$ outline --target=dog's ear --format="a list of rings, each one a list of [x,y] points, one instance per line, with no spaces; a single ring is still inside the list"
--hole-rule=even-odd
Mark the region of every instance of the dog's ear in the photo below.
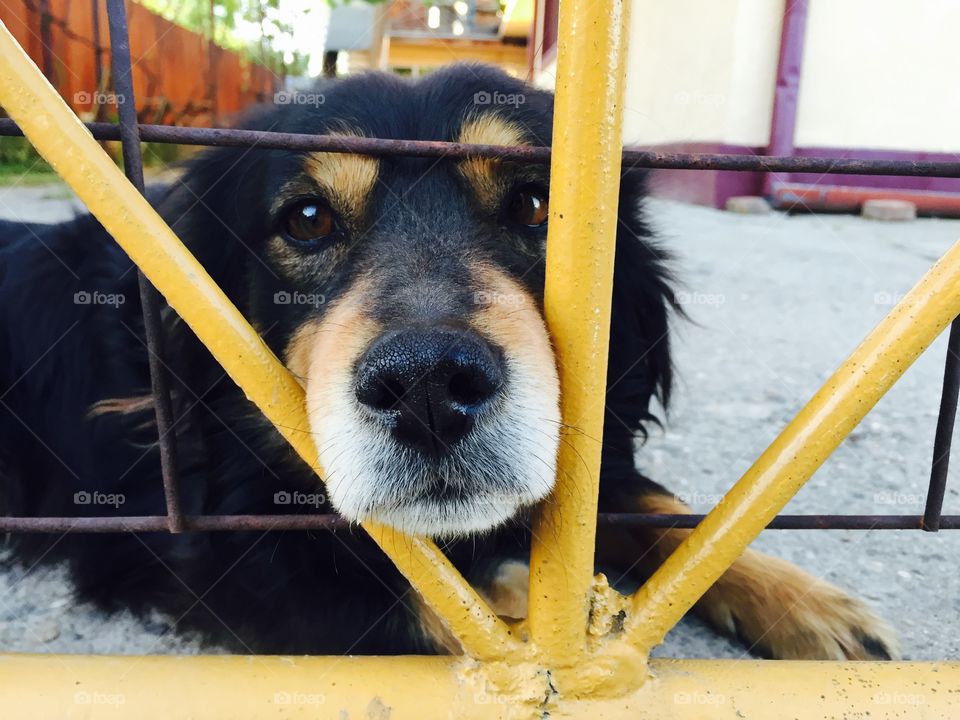
[[[676,309],[670,274],[667,268],[668,254],[657,245],[643,217],[642,203],[645,192],[645,171],[631,170],[624,173],[621,183],[612,309],[611,334],[608,369],[604,442],[605,449],[627,451],[632,455],[632,440],[637,433],[646,436],[645,423],[659,421],[651,410],[651,401],[656,398],[664,410],[670,399],[672,368],[668,328],[670,310]]]

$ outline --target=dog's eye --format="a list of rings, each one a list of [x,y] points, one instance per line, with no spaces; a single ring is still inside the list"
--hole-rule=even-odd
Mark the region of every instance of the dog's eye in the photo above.
[[[530,228],[539,228],[546,224],[548,217],[548,199],[547,192],[542,188],[533,184],[522,186],[513,192],[507,202],[505,209],[506,219],[511,223],[518,226]]]
[[[317,199],[306,199],[296,202],[284,211],[281,219],[283,231],[289,240],[298,245],[313,246],[335,234],[337,230],[337,224],[333,211],[324,201]]]

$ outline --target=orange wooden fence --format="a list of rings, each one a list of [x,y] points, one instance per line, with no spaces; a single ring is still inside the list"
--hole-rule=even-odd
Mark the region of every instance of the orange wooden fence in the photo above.
[[[208,126],[231,115],[252,103],[269,100],[281,86],[281,78],[265,67],[249,61],[237,53],[209,43],[205,37],[174,24],[133,2],[127,2],[137,110],[141,121]],[[104,0],[1,0],[0,19],[71,106],[86,119],[106,119],[114,113],[119,98],[111,93],[109,39]]]

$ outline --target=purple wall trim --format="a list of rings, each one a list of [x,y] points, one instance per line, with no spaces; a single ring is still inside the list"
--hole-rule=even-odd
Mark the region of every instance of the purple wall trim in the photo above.
[[[754,172],[679,170],[655,170],[650,175],[650,189],[653,195],[708,206],[723,207],[729,197],[741,195],[763,195],[764,173]],[[657,146],[653,149],[666,152],[762,154],[763,149],[715,143],[674,143]]]
[[[653,195],[714,207],[724,207],[728,198],[740,195],[767,195],[764,188],[765,173],[750,172],[678,170],[658,170],[651,173],[650,188]],[[791,173],[790,181],[815,184],[823,186],[844,186],[960,193],[960,178],[934,178],[843,175],[816,175]],[[796,148],[795,154],[804,157],[814,157],[951,161],[957,161],[958,154],[867,150],[862,149],[814,148]],[[764,149],[715,143],[673,143],[650,148],[667,152],[763,154]]]
[[[960,192],[960,178],[864,176],[858,175],[827,175],[822,177],[818,175],[799,173],[793,173],[789,178],[791,182],[836,186],[851,186],[890,189],[921,190],[943,192]],[[852,157],[868,159],[892,159],[922,161],[957,161],[960,157],[958,153],[934,153],[856,149],[818,148],[798,148],[794,154],[803,157],[814,157],[845,158]]]
[[[776,84],[774,96],[769,143],[766,154],[788,156],[794,154],[794,144],[799,88],[808,10],[808,0],[785,0],[786,7],[782,24]],[[764,195],[770,195],[776,180],[789,180],[769,173],[764,182]]]

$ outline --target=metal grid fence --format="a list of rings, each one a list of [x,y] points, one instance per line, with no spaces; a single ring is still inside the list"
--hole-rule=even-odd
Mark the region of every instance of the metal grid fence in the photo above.
[[[800,719],[853,715],[903,716],[899,706],[878,707],[877,689],[918,694],[924,705],[908,709],[928,718],[956,717],[960,663],[797,663],[766,661],[729,661],[649,660],[649,652],[765,527],[957,529],[960,518],[941,513],[960,378],[960,289],[960,243],[943,257],[862,343],[729,492],[724,503],[705,516],[596,514],[599,449],[584,444],[585,461],[569,458],[568,472],[538,520],[541,540],[532,545],[529,616],[524,630],[500,620],[431,541],[370,523],[362,525],[461,643],[465,657],[331,658],[149,657],[128,664],[107,656],[0,656],[0,694],[11,717],[62,716],[77,687],[122,687],[128,710],[146,719],[182,714],[200,718],[287,716],[296,709],[265,701],[278,687],[323,682],[331,716],[413,718],[564,717],[597,718],[781,717],[785,707]],[[320,470],[316,450],[307,432],[302,390],[143,197],[139,141],[454,157],[501,157],[545,163],[552,158],[549,148],[510,148],[396,140],[350,139],[137,125],[131,113],[121,114],[119,126],[88,125],[95,137],[123,140],[126,180],[5,30],[0,27],[0,100],[44,157],[48,159],[236,381],[310,466]],[[618,157],[627,5],[620,0],[566,0],[561,16],[556,124],[569,132],[556,147],[551,213],[566,212],[566,223],[552,223],[548,240],[546,316],[562,360],[589,375],[590,386],[563,387],[564,416],[575,403],[602,393],[606,375],[591,356],[607,349],[605,336],[586,338],[582,327],[609,310],[616,217],[616,170],[623,161],[640,167],[960,176],[960,164],[673,154],[628,150]],[[925,516],[775,516],[951,319],[951,333]],[[335,528],[342,521],[332,516],[183,516],[177,492],[165,378],[153,371],[167,507],[166,516],[118,518],[3,518],[0,530],[22,532],[190,531]],[[635,595],[623,598],[593,574],[592,542],[597,523],[696,528]],[[108,0],[117,92],[132,96],[124,0]],[[592,281],[587,312],[571,318],[554,247]],[[163,351],[156,319],[157,295],[143,280],[145,321],[154,371]],[[577,243],[578,216],[601,220],[589,244]],[[595,607],[611,609],[619,620],[608,632],[592,625]],[[87,717],[116,717],[114,707],[85,707]],[[602,409],[582,423],[592,432],[602,423]],[[492,692],[507,702],[495,707],[480,700]],[[16,124],[0,122],[0,134],[20,134]]]

